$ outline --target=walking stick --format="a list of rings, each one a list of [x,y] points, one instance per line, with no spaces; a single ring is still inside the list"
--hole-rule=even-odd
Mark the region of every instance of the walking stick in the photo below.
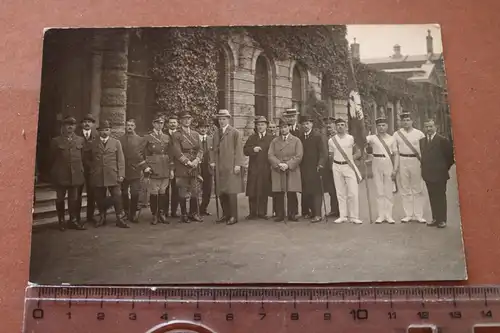
[[[366,159],[363,156],[363,161],[365,168],[365,175],[366,175],[365,179],[365,183],[367,195],[368,208],[369,214],[369,218],[370,224],[373,223],[372,218],[372,213],[371,204],[369,187],[368,180],[368,167]]]
[[[323,206],[325,213],[325,223],[328,223],[328,215],[326,205],[326,200],[324,188],[322,174],[321,176],[321,171],[320,169],[319,174],[321,187],[322,195]]]
[[[217,220],[221,219],[220,218],[219,207],[219,199],[217,193],[217,176],[216,167],[214,167],[214,186],[215,200],[216,210]]]
[[[288,216],[288,170],[284,171],[285,184],[284,189],[285,193],[284,194],[284,223],[287,224]]]

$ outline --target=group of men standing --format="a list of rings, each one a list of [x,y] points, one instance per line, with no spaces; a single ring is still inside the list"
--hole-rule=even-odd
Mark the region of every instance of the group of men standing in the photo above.
[[[249,202],[249,219],[268,219],[268,198],[273,200],[273,216],[276,222],[286,220],[297,221],[299,212],[297,193],[301,193],[301,214],[313,223],[323,221],[322,204],[327,192],[330,197],[330,216],[334,217],[336,223],[351,222],[360,225],[358,188],[362,178],[355,162],[365,149],[370,155],[377,200],[377,223],[396,223],[392,217],[393,194],[399,183],[405,215],[401,222],[419,221],[423,223],[423,181],[427,184],[433,217],[430,226],[446,227],[446,183],[449,169],[453,163],[453,150],[448,140],[436,133],[435,123],[431,119],[425,123],[426,135],[413,127],[410,114],[401,115],[402,128],[391,136],[387,132],[387,119],[376,119],[377,134],[366,137],[367,147],[356,147],[353,137],[347,133],[347,123],[344,119],[325,118],[325,133],[313,128],[313,118],[305,116],[299,119],[296,110],[288,109],[276,125],[261,116],[255,118],[255,131],[243,145],[240,132],[229,124],[231,116],[228,110],[220,110],[216,116],[216,130],[210,135],[208,122],[199,122],[196,130],[191,127],[192,117],[186,112],[168,117],[158,116],[152,121],[153,131],[142,137],[135,133],[135,119],[126,120],[125,134],[117,139],[111,137],[111,127],[109,121],[103,121],[94,129],[95,120],[90,114],[81,121],[81,130],[76,134],[76,118],[70,117],[64,118],[61,135],[51,142],[52,176],[57,195],[56,204],[60,229],[71,228],[84,231],[85,223],[80,218],[83,188],[87,194],[87,222],[93,222],[97,228],[106,223],[108,206],[113,203],[118,227],[129,228],[126,220],[137,224],[141,186],[146,183],[152,224],[169,223],[168,215],[177,218],[177,205],[181,210],[180,223],[202,222],[211,198],[213,188],[223,210],[216,222],[230,225],[238,222],[237,194],[243,192],[244,182],[242,169],[245,163],[244,155],[249,157],[246,192]],[[67,192],[69,221],[65,221],[65,198]],[[94,218],[95,202],[99,211],[98,220]],[[395,181],[399,173],[400,182]]]

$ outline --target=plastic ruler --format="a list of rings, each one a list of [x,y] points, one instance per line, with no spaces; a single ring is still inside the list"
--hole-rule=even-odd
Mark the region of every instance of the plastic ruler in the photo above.
[[[94,287],[35,286],[27,288],[26,295],[24,333],[82,332],[158,333],[162,332],[189,333],[300,333],[338,333],[432,333],[463,333],[467,332],[490,333],[500,332],[500,286],[464,286],[450,287],[432,286],[410,287]]]

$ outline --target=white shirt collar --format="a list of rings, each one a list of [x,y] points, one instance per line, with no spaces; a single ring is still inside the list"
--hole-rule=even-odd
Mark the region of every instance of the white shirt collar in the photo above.
[[[433,133],[432,135],[430,135],[430,139],[433,140],[437,132]],[[428,138],[429,136],[429,135],[427,136]]]
[[[306,131],[305,135],[308,136],[311,134],[312,130],[311,130],[307,132]]]
[[[155,129],[154,130],[154,134],[159,135],[163,134],[162,133],[162,132],[160,129],[159,131]]]
[[[207,135],[205,133],[204,135],[200,134],[200,139],[202,140],[206,139]]]
[[[228,123],[227,126],[226,124],[223,128],[222,126],[222,129],[223,132],[224,134],[227,129],[229,125]]]
[[[100,138],[103,143],[107,143],[108,139],[109,141],[109,136],[106,138],[104,138],[100,137]]]
[[[281,134],[282,138],[284,138],[285,142],[287,140],[290,134],[288,134],[284,136],[282,135]]]

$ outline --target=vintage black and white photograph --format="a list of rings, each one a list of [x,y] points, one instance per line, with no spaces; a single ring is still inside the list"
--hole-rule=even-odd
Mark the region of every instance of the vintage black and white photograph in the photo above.
[[[44,31],[34,188],[30,282],[44,284],[318,283],[393,281],[465,280],[467,276],[463,244],[452,127],[452,108],[449,104],[440,24],[413,25],[244,26],[214,27],[52,28]]]

